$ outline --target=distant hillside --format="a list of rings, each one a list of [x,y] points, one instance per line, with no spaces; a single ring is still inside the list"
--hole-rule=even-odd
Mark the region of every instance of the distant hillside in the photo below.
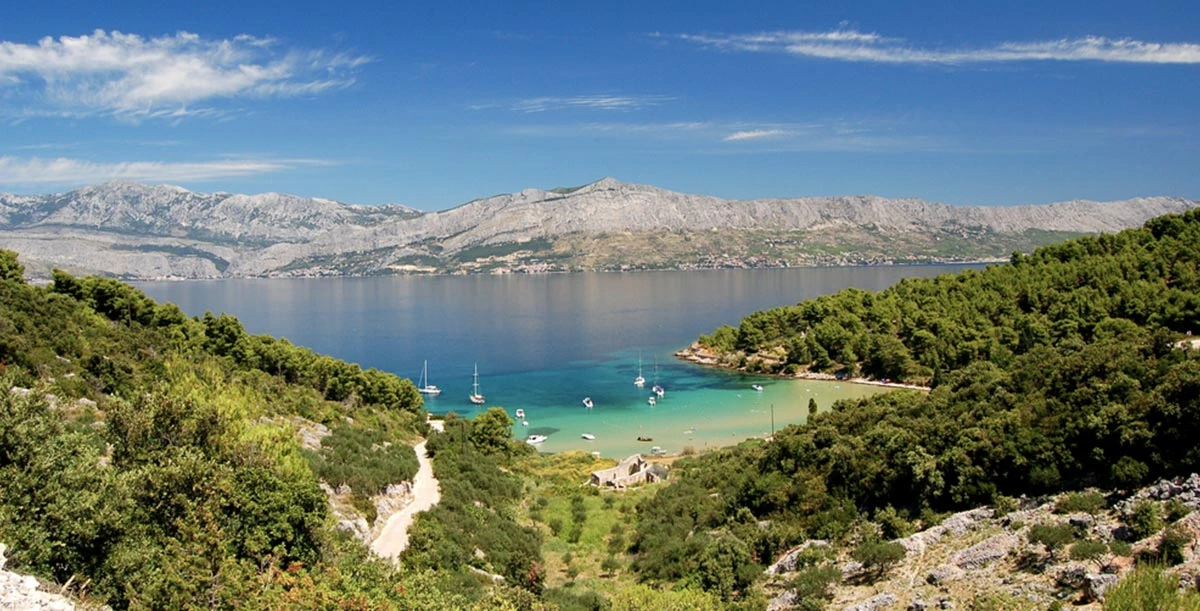
[[[126,278],[363,275],[410,273],[488,273],[642,269],[680,269],[993,260],[1081,234],[1110,232],[1138,225],[1153,217],[1195,208],[1197,201],[1162,196],[1106,203],[1075,201],[1040,206],[974,207],[865,196],[736,201],[674,192],[607,178],[579,188],[525,191],[475,200],[452,209],[425,213],[401,206],[359,206],[272,193],[256,195],[194,193],[178,187],[111,182],[61,194],[34,196],[0,195],[0,246],[20,251],[32,272],[44,276],[54,265],[78,272],[97,272]]]

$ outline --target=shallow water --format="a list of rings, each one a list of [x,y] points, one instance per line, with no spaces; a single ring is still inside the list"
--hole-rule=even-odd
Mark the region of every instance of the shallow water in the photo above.
[[[517,421],[513,435],[547,434],[544,451],[579,449],[617,457],[657,445],[670,452],[729,444],[770,433],[772,405],[776,430],[806,417],[809,396],[824,410],[835,400],[881,392],[880,388],[834,382],[798,381],[745,376],[677,361],[671,354],[722,323],[736,325],[742,316],[763,308],[794,303],[849,287],[882,289],[906,277],[924,277],[961,270],[962,265],[835,268],[508,276],[275,279],[137,283],[152,298],[178,303],[188,313],[227,312],[238,317],[251,333],[269,333],[352,362],[417,379],[424,360],[429,360],[430,381],[444,392],[426,402],[430,411],[474,414],[481,408],[468,402],[473,364],[478,363],[484,405],[526,410],[527,428]],[[668,392],[654,407],[646,404],[655,378]],[[632,386],[641,353],[646,389]],[[581,403],[588,395],[596,406],[589,411]],[[596,441],[581,440],[582,432],[596,435]],[[750,389],[753,382],[764,385],[762,393]],[[655,438],[653,442],[637,442],[638,435]]]

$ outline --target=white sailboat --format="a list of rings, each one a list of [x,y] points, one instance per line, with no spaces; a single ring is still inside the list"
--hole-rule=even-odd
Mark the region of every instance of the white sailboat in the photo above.
[[[585,397],[582,402],[584,406],[588,409],[589,409],[593,408],[594,404],[591,398],[589,397]]]
[[[648,403],[651,407],[652,406],[656,405],[656,399],[654,395],[651,395],[648,399]]]
[[[636,387],[640,388],[644,387],[645,379],[642,374],[642,359],[640,351],[639,353],[639,366],[638,375],[635,379],[633,383]]]
[[[483,404],[485,400],[484,396],[479,393],[478,374],[477,362],[474,369],[474,376],[473,391],[469,398],[472,404]]]
[[[434,385],[428,384],[428,379],[427,360],[423,362],[423,367],[422,374],[418,391],[422,394],[436,396],[441,393],[441,389]]]
[[[662,386],[657,383],[657,377],[658,369],[657,362],[655,359],[655,364],[654,383],[652,387],[653,393],[659,398],[663,398],[665,395],[665,390]]]

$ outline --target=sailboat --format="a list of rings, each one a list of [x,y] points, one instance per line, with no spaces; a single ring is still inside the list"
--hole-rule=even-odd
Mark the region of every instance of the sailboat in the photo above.
[[[594,404],[591,398],[589,397],[585,397],[582,402],[585,407],[589,409],[593,408]]]
[[[485,400],[484,396],[479,393],[478,374],[477,362],[474,369],[474,376],[473,391],[469,398],[472,404],[483,404]]]
[[[655,371],[654,378],[655,382],[652,387],[652,392],[659,398],[663,398],[665,395],[665,390],[662,386],[657,383],[657,379],[658,367],[656,359],[655,362]]]
[[[420,384],[417,390],[422,394],[436,396],[441,393],[441,389],[434,385],[430,385],[428,382],[427,359],[423,364],[423,369]]]
[[[635,379],[633,383],[636,387],[640,388],[644,387],[645,379],[642,374],[642,359],[640,351],[639,353],[639,366],[638,375]]]

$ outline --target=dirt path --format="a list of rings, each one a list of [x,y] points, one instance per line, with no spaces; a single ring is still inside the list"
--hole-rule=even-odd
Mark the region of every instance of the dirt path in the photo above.
[[[408,546],[408,531],[417,513],[430,509],[440,501],[439,483],[433,474],[432,465],[426,454],[426,441],[422,442],[413,447],[419,462],[419,469],[413,481],[413,502],[389,516],[378,537],[372,542],[371,547],[375,554],[383,558],[395,559]],[[430,424],[437,430],[442,430],[441,421],[435,421]]]

